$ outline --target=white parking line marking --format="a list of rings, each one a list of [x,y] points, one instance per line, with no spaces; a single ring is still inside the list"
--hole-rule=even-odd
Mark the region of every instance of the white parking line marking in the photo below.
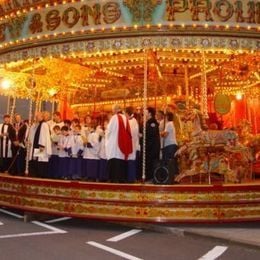
[[[63,217],[61,218],[54,219],[46,221],[44,222],[46,223],[54,223],[64,221],[71,219],[71,217]]]
[[[24,233],[14,234],[2,235],[1,234],[0,239],[10,238],[25,237],[32,236],[47,235],[60,234],[64,234],[68,232],[57,228],[41,222],[37,221],[32,221],[31,223],[45,228],[49,230],[49,231],[40,232]],[[7,214],[20,219],[24,217],[23,216],[3,209],[0,209],[0,212]],[[0,223],[1,225],[1,221]]]
[[[0,225],[4,225],[1,221],[0,224]]]
[[[141,229],[133,229],[129,231],[113,237],[108,239],[107,240],[107,241],[112,242],[117,242],[126,238],[134,235],[142,231]]]
[[[31,236],[48,235],[59,234],[63,234],[67,233],[67,231],[59,229],[43,223],[37,221],[33,221],[30,223],[32,223],[39,226],[49,229],[51,231],[38,232],[26,233],[12,234],[8,235],[4,235],[0,236],[0,239],[11,238],[26,237]]]
[[[221,255],[226,251],[228,247],[222,246],[216,246],[206,254],[197,260],[213,260],[217,258]]]
[[[24,217],[23,216],[9,211],[2,209],[0,209],[0,212],[7,214],[20,219]]]
[[[86,243],[92,246],[96,247],[100,249],[102,249],[106,251],[121,257],[125,259],[134,260],[141,260],[143,259],[139,258],[136,257],[123,252],[106,246],[99,243],[92,241],[90,241]]]
[[[46,224],[38,221],[32,221],[32,223],[42,227],[44,227],[52,231],[53,232],[63,234],[68,232],[63,230],[62,230],[52,226]]]

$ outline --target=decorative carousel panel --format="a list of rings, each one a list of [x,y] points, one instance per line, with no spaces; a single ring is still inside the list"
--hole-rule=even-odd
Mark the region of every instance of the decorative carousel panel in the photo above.
[[[259,220],[260,216],[260,198],[259,185],[255,185],[199,186],[169,186],[135,185],[93,184],[74,182],[43,180],[27,178],[1,177],[0,196],[0,205],[10,207],[36,212],[88,218],[134,221],[159,222],[199,222],[212,221],[216,222],[229,221],[252,221]]]

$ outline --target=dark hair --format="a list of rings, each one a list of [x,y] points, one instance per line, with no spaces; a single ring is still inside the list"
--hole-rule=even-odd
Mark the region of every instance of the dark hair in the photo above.
[[[171,112],[167,112],[166,115],[168,121],[173,121],[173,113]]]
[[[149,107],[147,108],[148,114],[149,112],[154,119],[156,112],[155,108],[151,107]]]
[[[134,110],[132,106],[129,106],[125,108],[126,115],[127,114],[131,116],[134,112]]]
[[[157,113],[162,115],[163,116],[164,116],[164,112],[162,110],[158,110]]]
[[[69,131],[69,127],[67,126],[62,126],[61,131]]]
[[[57,111],[52,114],[60,117],[61,117],[61,113]]]
[[[71,122],[76,124],[80,124],[80,123],[79,119],[75,118],[74,119],[73,118]]]
[[[9,118],[12,117],[8,114],[6,114],[2,117],[5,118]]]
[[[61,129],[59,125],[55,125],[53,128],[53,130],[60,130]]]
[[[71,126],[69,125],[71,125],[71,121],[67,119],[68,120],[64,120],[64,124]]]

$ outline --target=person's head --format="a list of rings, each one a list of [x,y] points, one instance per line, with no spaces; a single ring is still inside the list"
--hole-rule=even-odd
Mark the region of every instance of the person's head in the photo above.
[[[15,123],[19,123],[22,122],[22,119],[20,114],[15,114],[14,120],[15,118]]]
[[[62,135],[67,136],[69,133],[69,127],[65,125],[61,128],[61,131]]]
[[[36,112],[35,116],[35,120],[36,122],[40,122],[43,121],[43,113],[41,112]]]
[[[50,120],[50,113],[47,111],[43,111],[43,120],[46,122]]]
[[[113,114],[115,114],[121,112],[122,112],[121,106],[119,104],[115,104],[112,106],[112,110]]]
[[[172,112],[168,112],[167,111],[166,116],[168,123],[169,121],[173,121],[173,113]]]
[[[127,116],[132,116],[134,113],[134,108],[131,106],[129,106],[125,108],[125,112]]]
[[[80,124],[80,123],[79,119],[74,118],[71,122],[71,124],[73,127]]]
[[[164,112],[162,110],[158,110],[160,111],[157,111],[156,115],[156,119],[159,121],[163,120],[164,118]]]
[[[64,124],[66,127],[67,125],[69,129],[71,125],[71,121],[67,119],[65,121],[64,119]]]
[[[108,124],[109,122],[110,121],[106,120],[104,122],[104,129],[107,129]]]
[[[61,120],[61,113],[57,111],[53,113],[53,120],[56,122],[60,122]]]
[[[86,126],[91,126],[92,122],[92,119],[90,115],[87,115],[85,118],[85,122]]]
[[[78,124],[74,126],[74,133],[76,134],[80,134],[81,132],[81,126]]]
[[[148,107],[147,110],[147,115],[148,119],[153,118],[155,118],[156,111],[155,108],[151,107]]]
[[[9,124],[11,120],[11,118],[9,114],[7,114],[3,116],[3,119],[4,123]]]
[[[100,136],[103,136],[104,134],[104,132],[101,125],[97,125],[96,130],[95,128],[95,132]]]
[[[61,130],[61,129],[59,125],[55,125],[53,128],[53,132],[56,134],[60,134]]]

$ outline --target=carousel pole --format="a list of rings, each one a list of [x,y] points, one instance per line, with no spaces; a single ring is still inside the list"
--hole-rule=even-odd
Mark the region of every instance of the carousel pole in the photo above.
[[[55,108],[55,102],[53,97],[51,105],[51,116],[53,120],[53,115]]]
[[[9,114],[10,110],[10,105],[11,97],[12,96],[8,95],[7,104],[7,112],[5,113]]]
[[[147,94],[148,76],[148,54],[147,50],[144,50],[144,76],[143,95],[143,151],[142,174],[142,181],[144,184],[146,175],[145,176],[146,168],[146,123],[147,117],[146,113],[147,107]]]
[[[188,66],[186,65],[184,69],[185,79],[185,94],[187,107],[188,109],[190,105],[189,102],[189,93],[190,95],[189,90],[189,85],[188,70]]]
[[[11,123],[13,122],[14,115],[16,104],[16,95],[15,97],[14,95],[13,100],[10,113]]]
[[[206,68],[206,64],[205,53],[206,52],[202,51],[202,67],[201,84],[201,99],[202,113],[205,120],[206,117],[206,119],[208,118],[207,95],[207,81]]]
[[[32,90],[34,89],[35,85],[35,79],[34,81],[35,75],[35,61],[33,58],[32,71],[32,75],[30,85],[30,97],[29,108],[28,125],[27,135],[26,150],[26,159],[25,172],[25,176],[28,176],[29,174],[29,162],[31,143],[30,145],[28,138],[29,140],[29,135],[32,124],[33,106],[33,101]]]

